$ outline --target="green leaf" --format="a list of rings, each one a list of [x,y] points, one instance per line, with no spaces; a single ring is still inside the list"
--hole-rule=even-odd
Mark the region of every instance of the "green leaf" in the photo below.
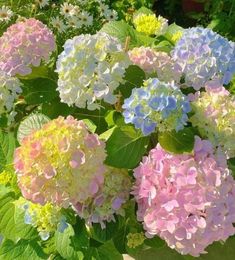
[[[170,25],[169,25],[165,34],[164,33],[164,37],[168,40],[172,42],[172,37],[178,32],[183,32],[184,29],[183,28],[179,26],[174,23]]]
[[[43,114],[38,113],[36,114],[32,114],[28,116],[20,123],[17,133],[17,139],[20,144],[23,139],[23,138],[27,136],[34,130],[42,129],[40,128],[46,123],[50,121],[50,118],[49,118]]]
[[[83,254],[81,251],[77,251],[72,245],[71,240],[71,238],[73,238],[75,234],[73,227],[70,224],[64,231],[63,233],[62,233],[58,231],[55,232],[55,242],[56,248],[58,252],[63,258],[71,260],[78,260],[83,259]]]
[[[24,212],[19,210],[18,209],[14,204],[15,199],[13,193],[9,193],[4,196],[0,198],[0,232],[5,238],[10,239],[16,241],[20,238],[27,239],[33,239],[37,237],[37,233],[34,228],[30,225],[26,225],[24,222]]]
[[[194,144],[194,133],[192,129],[190,128],[184,128],[184,129],[178,132],[174,131],[170,132],[167,132],[159,133],[158,139],[160,144],[162,147],[164,149],[170,152],[177,153],[175,154],[180,154],[186,152],[190,152],[193,150]]]
[[[38,66],[40,67],[32,67],[32,73],[28,75],[24,76],[18,75],[16,76],[21,79],[26,79],[26,80],[30,79],[41,78],[48,78],[49,76],[49,72],[47,67],[43,66]]]
[[[150,239],[145,239],[144,244],[153,248],[159,248],[165,245],[165,242],[157,236],[154,237]]]
[[[1,246],[0,249],[0,259],[5,260],[31,260],[29,259],[35,260],[46,259],[49,257],[44,254],[44,253],[38,244],[35,240],[27,241],[29,240],[20,240],[15,244],[13,241],[9,240],[5,240]]]
[[[118,91],[119,89],[122,94],[124,98],[126,98],[130,97],[133,88],[138,88],[142,86],[143,84],[143,82],[146,78],[145,73],[142,69],[135,65],[132,65],[127,68],[124,79],[125,81],[125,83],[124,84],[119,86]]]
[[[134,14],[134,16],[138,15],[139,14],[148,14],[146,15],[150,14],[154,14],[153,11],[143,6],[144,7],[139,8]]]
[[[228,161],[228,167],[232,172],[232,174],[235,178],[235,158],[232,158],[228,159],[227,163]]]
[[[26,80],[22,80],[23,84],[23,92],[22,94],[27,104],[32,105],[44,103],[52,101],[54,98],[58,96],[58,92],[56,91],[57,85],[58,84],[54,81],[46,78],[35,78],[37,79]]]
[[[10,132],[7,133],[3,132],[0,128],[0,173],[6,165],[11,163],[13,160],[13,155],[15,147],[15,140],[14,133]]]
[[[136,31],[136,34],[137,46],[152,46],[154,44],[155,40],[156,39],[149,36],[148,37],[145,33],[139,32]]]
[[[112,21],[107,23],[102,27],[101,31],[104,32],[105,32],[110,35],[119,39],[122,44],[125,44],[127,37],[130,37],[129,47],[131,48],[136,46],[137,45],[137,41],[135,31],[133,28],[124,21],[123,20],[121,21]]]
[[[140,131],[138,131],[132,126],[127,125],[120,127],[116,127],[108,140],[106,144],[107,156],[105,163],[111,166],[119,168],[126,168],[131,169],[137,166],[145,152],[146,152],[149,141],[149,137],[143,137]]]
[[[83,119],[83,120],[90,132],[95,133],[96,129],[97,129],[97,127],[91,120],[87,119]]]

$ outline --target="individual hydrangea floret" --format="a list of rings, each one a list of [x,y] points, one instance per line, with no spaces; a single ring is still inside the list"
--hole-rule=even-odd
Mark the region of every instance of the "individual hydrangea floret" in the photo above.
[[[187,98],[174,83],[167,83],[159,81],[157,78],[151,78],[143,82],[144,86],[140,88],[134,88],[130,97],[125,99],[123,107],[124,111],[123,114],[125,118],[125,123],[133,123],[137,129],[141,129],[141,130],[144,135],[148,135],[155,131],[156,127],[160,132],[175,130],[177,131],[182,130],[188,119],[187,113],[191,111],[189,100],[188,102]]]
[[[99,190],[93,200],[88,201],[83,204],[81,203],[74,204],[74,208],[78,215],[82,218],[86,219],[88,224],[95,223],[100,223],[102,228],[105,228],[105,221],[115,221],[114,214],[120,215],[124,216],[124,211],[123,207],[122,207],[129,198],[129,195],[131,187],[131,183],[130,178],[126,170],[107,167],[104,177],[104,181],[103,185]]]
[[[168,20],[164,18],[161,16],[156,17],[156,15],[154,14],[145,14],[141,13],[134,16],[133,21],[135,27],[138,32],[142,32],[148,35],[161,35],[165,33],[167,29],[168,25]]]
[[[89,132],[83,121],[78,121],[71,116],[66,118],[60,117],[42,126],[41,130],[36,130],[28,136],[23,139],[19,148],[15,150],[14,164],[18,179],[19,186],[23,195],[27,200],[44,205],[48,202],[61,207],[67,208],[70,204],[83,203],[94,197],[103,183],[105,168],[103,162],[106,157],[105,148],[105,144],[99,140],[98,136]]]
[[[206,92],[201,92],[198,98],[195,99],[192,103],[192,107],[194,114],[190,119],[193,125],[193,126],[197,126],[202,136],[207,137],[212,143],[215,147],[220,146],[224,151],[228,157],[235,157],[235,142],[232,140],[235,140],[235,96],[231,95],[225,88],[216,81],[206,85]]]
[[[25,76],[32,72],[32,67],[39,67],[42,61],[48,61],[51,53],[55,50],[55,39],[53,33],[41,22],[33,18],[30,18],[12,25],[7,30],[0,38],[0,69],[12,76],[19,75]]]
[[[15,203],[17,207],[18,208],[24,211],[25,215],[24,216],[24,220],[25,224],[27,224],[31,225],[37,229],[42,240],[46,240],[50,237],[50,233],[54,233],[57,229],[59,232],[63,232],[68,226],[66,222],[66,218],[61,212],[61,208],[57,206],[52,205],[51,203],[47,203],[44,205],[36,204],[29,201],[28,201],[22,197],[20,197]]]
[[[20,81],[16,78],[12,77],[8,75],[3,71],[0,70],[0,116],[3,114],[12,110],[14,105],[14,101],[18,98],[19,94],[22,92],[21,85]]]
[[[119,85],[124,82],[124,76],[126,68],[131,64],[128,55],[124,52],[122,47],[118,40],[103,32],[100,32],[94,35],[82,35],[74,37],[73,39],[67,40],[64,46],[64,51],[59,56],[57,63],[57,71],[59,75],[58,86],[57,90],[60,92],[60,97],[62,102],[66,103],[70,106],[75,104],[78,107],[83,108],[87,107],[91,111],[100,107],[99,101],[103,99],[106,103],[114,104],[117,99],[113,92]]]
[[[224,240],[235,234],[235,229],[233,225],[235,221],[235,182],[227,167],[225,154],[215,155],[210,142],[196,137],[194,149],[193,153],[179,155],[175,155],[165,151],[159,144],[155,148],[151,150],[149,155],[144,157],[142,163],[134,170],[134,174],[136,181],[133,189],[133,193],[138,204],[137,219],[143,223],[147,237],[159,236],[167,242],[168,246],[182,254],[189,254],[196,257],[205,252],[206,247],[215,241]]]
[[[135,48],[133,49],[128,52],[130,59],[133,63],[133,64],[137,65],[142,69],[148,74],[151,75],[156,74],[158,79],[165,82],[170,82],[174,80],[176,82],[180,82],[181,72],[177,71],[171,58],[167,53],[163,52],[158,52],[153,49],[149,47],[145,47],[141,46],[143,47]]]
[[[210,29],[206,29],[198,27],[194,27],[196,28],[185,29],[181,38],[177,43],[172,53],[173,60],[177,63],[176,64],[185,76],[185,83],[190,86],[197,90],[204,86],[206,82],[207,82],[216,78],[220,79],[222,84],[227,84],[231,81],[232,76],[235,72],[235,43],[229,41],[225,38],[214,32]]]

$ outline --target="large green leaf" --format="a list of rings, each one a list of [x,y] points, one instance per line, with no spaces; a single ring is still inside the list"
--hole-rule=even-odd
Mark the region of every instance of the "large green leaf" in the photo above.
[[[175,131],[159,133],[158,139],[161,146],[166,150],[173,153],[180,154],[186,152],[191,152],[194,146],[194,133],[192,129],[190,128],[186,128],[178,132]]]
[[[145,152],[146,152],[149,141],[149,137],[143,137],[140,131],[138,131],[132,126],[127,125],[120,127],[116,127],[108,140],[106,144],[107,156],[105,163],[111,166],[122,168],[126,168],[131,169],[137,166]]]
[[[0,198],[0,233],[6,238],[16,241],[21,238],[26,239],[33,239],[37,237],[37,233],[34,228],[30,225],[26,225],[24,222],[24,212],[19,210],[18,209],[14,204],[15,199],[13,193],[9,193],[4,196]]]
[[[1,246],[0,249],[0,260],[36,260],[45,259],[49,258],[44,253],[38,244],[35,240],[27,241],[29,240],[20,240],[15,244],[13,241],[9,240],[5,240]]]
[[[49,102],[59,95],[57,91],[56,92],[57,84],[55,81],[45,78],[35,78],[37,79],[26,80],[22,80],[23,84],[23,91],[22,95],[23,95],[26,102],[31,105],[39,104]]]
[[[73,227],[70,224],[64,231],[63,233],[62,233],[58,231],[55,232],[55,241],[56,249],[61,256],[66,259],[73,260],[78,260],[83,259],[83,254],[81,251],[77,250],[76,250],[74,246],[72,246],[71,238],[73,238],[75,234]]]
[[[13,155],[15,147],[15,138],[13,133],[11,132],[7,133],[3,132],[0,128],[0,171],[2,171],[5,165],[11,163],[13,159]]]

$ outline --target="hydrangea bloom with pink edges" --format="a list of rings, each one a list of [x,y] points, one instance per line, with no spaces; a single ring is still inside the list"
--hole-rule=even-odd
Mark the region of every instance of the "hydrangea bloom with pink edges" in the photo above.
[[[24,197],[33,202],[43,205],[49,202],[55,205],[66,208],[71,204],[83,203],[94,197],[99,190],[99,188],[103,185],[105,169],[103,162],[106,157],[105,148],[105,144],[99,140],[98,136],[89,132],[83,121],[79,121],[70,116],[66,118],[60,117],[42,126],[40,130],[35,131],[23,139],[20,147],[16,149],[14,160],[14,164],[17,175],[19,186]]]
[[[32,67],[39,67],[42,60],[48,61],[51,53],[55,50],[55,39],[53,33],[41,22],[33,18],[30,18],[12,25],[7,30],[0,38],[0,69],[13,76],[18,74],[24,76],[30,74],[32,71]]]
[[[151,75],[152,74],[157,74],[157,78],[161,81],[168,82],[174,81],[179,82],[180,80],[181,75],[180,71],[176,70],[174,63],[171,58],[167,53],[163,52],[158,52],[153,49],[149,47],[145,47],[141,47],[135,48],[129,51],[128,53],[131,61],[142,69],[147,73]]]
[[[166,151],[158,144],[155,148],[151,150],[149,156],[144,157],[142,163],[134,171],[136,182],[133,189],[133,193],[138,204],[137,219],[142,221],[148,237],[159,236],[167,242],[168,246],[182,254],[189,254],[193,256],[198,256],[202,253],[206,253],[204,249],[215,241],[221,240],[225,241],[230,236],[235,234],[235,229],[232,223],[235,223],[235,182],[226,164],[226,160],[223,154],[214,156],[212,145],[209,141],[195,137],[195,144],[193,153],[177,155],[172,154]]]
[[[197,93],[195,96],[195,100],[191,103],[193,108],[194,114],[190,119],[193,125],[193,126],[197,126],[202,136],[207,137],[212,143],[215,147],[219,145],[226,154],[228,158],[235,156],[235,142],[232,140],[235,140],[235,97],[231,95],[219,82],[220,81],[215,80],[207,83],[206,88],[206,92]]]

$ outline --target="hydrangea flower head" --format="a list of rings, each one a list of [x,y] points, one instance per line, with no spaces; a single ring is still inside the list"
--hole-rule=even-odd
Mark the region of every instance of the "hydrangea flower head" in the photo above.
[[[132,49],[128,53],[131,61],[142,69],[149,75],[153,74],[157,74],[157,78],[162,81],[166,82],[170,82],[173,80],[177,82],[179,82],[180,81],[181,73],[177,71],[171,58],[167,53],[163,52],[158,52],[153,49],[149,47],[145,47],[141,46],[142,47]]]
[[[142,221],[147,237],[159,236],[167,242],[168,246],[182,254],[189,254],[193,256],[198,256],[202,253],[205,253],[205,248],[215,241],[223,240],[224,241],[230,236],[235,234],[235,228],[232,226],[235,221],[235,182],[226,164],[226,160],[225,155],[215,156],[210,142],[196,137],[195,140],[194,152],[190,154],[176,155],[167,152],[158,144],[155,148],[151,150],[149,156],[144,157],[142,163],[134,171],[134,175],[136,179],[135,185],[133,189],[133,193],[138,204],[137,219]]]
[[[0,70],[0,115],[6,112],[8,112],[12,110],[14,103],[14,102],[18,97],[21,92],[22,92],[21,85],[20,81],[16,78],[12,77],[8,75],[3,71]]]
[[[123,114],[125,118],[125,123],[133,123],[137,129],[141,129],[141,130],[144,135],[148,135],[155,131],[156,127],[160,131],[169,131],[174,130],[178,131],[182,129],[186,123],[188,119],[187,113],[191,110],[189,102],[186,97],[174,83],[165,83],[160,81],[156,78],[151,78],[143,82],[144,86],[140,88],[136,88],[132,90],[132,94],[129,98],[125,99],[123,107],[124,111]]]
[[[52,205],[51,203],[47,203],[44,205],[36,204],[29,201],[28,201],[22,197],[20,197],[15,203],[17,207],[21,208],[25,213],[24,220],[25,223],[31,225],[37,229],[42,240],[46,240],[50,237],[50,233],[54,232],[57,230],[61,232],[62,232],[66,229],[68,225],[67,225],[65,216],[62,215],[60,207]]]
[[[129,233],[127,236],[127,246],[130,248],[135,248],[143,244],[143,243],[145,239],[144,233],[142,232],[138,233]]]
[[[145,14],[141,13],[134,16],[133,22],[135,27],[138,32],[142,32],[148,35],[161,35],[165,33],[167,29],[168,25],[168,20],[160,16],[156,17],[156,15],[154,14]]]
[[[103,163],[106,156],[104,143],[99,140],[97,135],[89,133],[83,121],[78,121],[70,116],[66,118],[60,117],[42,126],[40,130],[35,131],[23,139],[20,147],[16,149],[14,161],[14,164],[18,179],[19,186],[23,195],[27,200],[44,205],[48,202],[58,206],[67,208],[70,204],[83,203],[89,199],[93,198],[98,191],[104,180],[104,173],[105,169]]]
[[[30,18],[12,25],[7,30],[0,38],[0,69],[12,76],[14,76],[18,74],[24,76],[30,74],[32,71],[32,67],[38,67],[41,63],[41,61],[48,61],[51,53],[55,50],[55,39],[52,32],[41,22],[33,18]]]
[[[215,147],[219,145],[224,151],[228,157],[235,157],[235,142],[232,140],[235,140],[235,97],[228,92],[228,91],[216,81],[206,85],[206,92],[201,92],[199,97],[192,102],[192,106],[194,114],[190,119],[193,125],[193,126],[197,126],[202,136],[207,137],[212,143]]]
[[[204,86],[206,82],[207,82],[216,78],[220,79],[222,84],[227,84],[231,81],[232,76],[235,72],[235,43],[229,41],[223,37],[209,29],[199,28],[201,27],[194,27],[196,28],[185,29],[181,38],[176,44],[175,48],[172,52],[172,56],[176,64],[185,76],[185,83],[190,86],[191,86],[197,90]]]
[[[130,178],[126,170],[107,167],[104,177],[104,181],[103,185],[99,190],[93,200],[88,201],[84,204],[78,203],[74,204],[74,208],[80,217],[85,219],[88,223],[100,223],[102,228],[106,227],[104,221],[115,221],[114,214],[120,215],[124,215],[124,211],[123,206],[129,197],[129,193],[131,188],[131,183]]]
[[[104,99],[105,102],[112,104],[116,103],[116,98],[113,92],[120,84],[124,82],[123,77],[124,79],[125,70],[131,63],[127,55],[123,50],[121,45],[117,39],[112,37],[105,33],[101,32],[94,35],[83,35],[77,36],[70,40],[67,40],[64,46],[64,51],[59,56],[57,63],[57,71],[59,75],[58,86],[58,90],[60,94],[61,101],[71,106],[74,104],[78,107],[83,108],[87,107],[90,111],[99,108],[97,101]]]

